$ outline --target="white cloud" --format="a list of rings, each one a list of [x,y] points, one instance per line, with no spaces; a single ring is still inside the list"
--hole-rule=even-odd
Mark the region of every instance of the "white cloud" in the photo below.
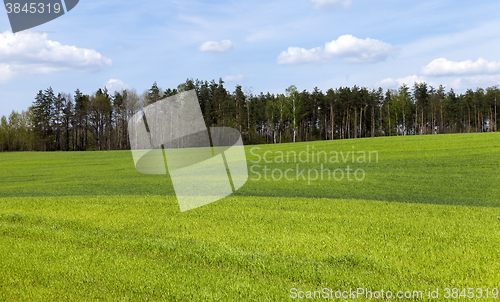
[[[244,75],[240,74],[236,75],[229,75],[223,78],[224,81],[227,82],[232,82],[245,81],[246,79],[246,77]]]
[[[500,84],[500,63],[493,61],[490,62],[480,57],[476,62],[469,60],[458,62],[448,60],[444,58],[440,58],[434,60],[427,65],[421,68],[420,75],[414,75],[396,79],[392,78],[387,78],[376,83],[375,86],[387,88],[396,88],[404,84],[411,87],[416,82],[425,82],[431,86],[436,87],[442,85],[448,88],[452,88],[457,91],[461,91],[466,89],[478,87],[487,87]],[[435,77],[440,77],[438,83]]]
[[[404,84],[409,87],[411,87],[416,83],[421,83],[423,82],[430,83],[423,77],[415,75],[411,75],[413,76],[409,76],[402,78],[395,79],[391,78],[387,78],[380,81],[375,84],[375,87],[392,88],[397,88]]]
[[[493,61],[490,62],[480,57],[476,62],[469,60],[458,62],[450,61],[444,58],[440,58],[433,61],[426,66],[422,67],[420,75],[414,75],[396,79],[392,78],[387,78],[380,81],[375,84],[376,87],[391,88],[396,88],[402,85],[403,83],[410,87],[416,82],[425,82],[429,85],[435,87],[442,85],[449,89],[452,88],[458,92],[466,89],[478,87],[487,87],[500,84],[500,63]],[[440,82],[436,81],[436,76],[439,76]]]
[[[96,51],[92,49],[88,49],[78,48],[74,46],[62,45],[58,42],[47,39],[47,33],[30,32],[17,33],[5,32],[0,34],[0,61],[4,62],[0,66],[2,73],[0,80],[6,82],[14,77],[29,74],[44,74],[63,71],[71,71],[92,72],[97,71],[112,65],[112,61]]]
[[[199,51],[206,52],[225,52],[232,49],[233,47],[233,43],[229,40],[222,40],[221,42],[211,41],[204,42],[199,48]]]
[[[128,89],[129,87],[128,85],[124,84],[124,82],[118,79],[111,79],[103,86],[107,88],[109,93],[112,94],[116,91],[121,92],[124,90]]]
[[[350,63],[370,63],[383,61],[393,54],[393,48],[390,44],[374,39],[367,38],[365,39],[360,39],[350,35],[341,35],[338,39],[326,43],[324,48],[318,47],[310,49],[306,49],[297,47],[289,47],[287,51],[283,51],[278,57],[277,64],[296,64],[318,62],[324,59],[331,58],[340,58]]]
[[[278,64],[285,64],[292,65],[297,64],[317,62],[322,60],[325,56],[324,50],[322,48],[318,47],[308,50],[303,48],[295,47],[289,47],[287,51],[284,51],[278,56],[277,61]]]
[[[456,78],[447,86],[454,89],[460,91],[467,89],[474,89],[477,87],[482,87],[484,88],[500,84],[500,74],[498,75],[481,75],[466,77]]]
[[[346,61],[356,63],[370,62],[383,61],[392,54],[393,50],[390,44],[374,39],[367,38],[363,40],[350,35],[344,35],[335,40],[325,44],[325,50],[330,56],[343,57]]]
[[[439,78],[445,80],[443,81],[437,82],[425,77],[416,75],[409,76],[402,78],[392,79],[394,78],[387,78],[376,83],[373,87],[392,88],[399,88],[403,83],[412,88],[415,82],[419,83],[424,82],[433,87],[439,87],[439,85],[443,85],[448,90],[452,88],[458,93],[465,92],[466,89],[474,89],[477,87],[481,87],[485,88],[500,84],[500,74],[495,75],[475,75],[475,76]]]
[[[312,0],[310,1],[314,4],[314,8],[319,9],[329,9],[337,7],[351,8],[352,0]]]
[[[441,58],[434,60],[426,66],[423,67],[421,72],[423,75],[436,76],[466,75],[483,74],[500,74],[500,63],[493,61],[489,62],[481,57],[475,62],[469,60],[458,62],[450,61],[445,58]]]

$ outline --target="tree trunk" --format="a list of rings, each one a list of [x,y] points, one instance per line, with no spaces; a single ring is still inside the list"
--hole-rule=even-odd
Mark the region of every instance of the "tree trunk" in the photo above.
[[[363,107],[361,107],[360,112],[360,120],[359,127],[360,125],[359,130],[359,136],[361,139],[362,135],[362,119],[363,111]]]
[[[495,116],[494,123],[495,127],[493,128],[495,128],[495,132],[499,131],[497,129],[497,106],[496,95],[495,97]]]
[[[371,116],[372,123],[371,132],[371,137],[374,137],[375,135],[375,123],[374,112],[374,108],[372,105]]]
[[[390,111],[390,106],[388,103],[388,113],[389,129],[388,127],[389,136],[392,136],[391,122]]]

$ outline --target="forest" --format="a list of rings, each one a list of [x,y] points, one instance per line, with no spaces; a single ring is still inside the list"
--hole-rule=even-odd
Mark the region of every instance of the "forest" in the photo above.
[[[255,95],[251,92],[245,91],[237,84],[233,92],[225,88],[223,79],[209,81],[188,79],[175,88],[162,89],[155,83],[140,95],[133,88],[110,94],[106,88],[98,90],[90,95],[84,94],[78,89],[73,93],[55,93],[51,87],[39,91],[30,107],[21,113],[13,111],[8,117],[2,116],[0,123],[0,152],[13,151],[63,151],[118,150],[130,149],[127,130],[127,122],[140,108],[181,92],[195,89],[207,127],[224,126],[239,129],[246,144],[267,144],[387,136],[424,135],[453,133],[498,132],[497,100],[500,96],[499,86],[471,89],[459,95],[451,89],[447,92],[443,86],[433,87],[425,83],[415,83],[413,87],[403,85],[396,89],[370,89],[356,86],[350,87],[331,88],[324,92],[316,87],[310,92],[306,90],[300,91],[293,85],[287,88],[283,94],[262,93]]]

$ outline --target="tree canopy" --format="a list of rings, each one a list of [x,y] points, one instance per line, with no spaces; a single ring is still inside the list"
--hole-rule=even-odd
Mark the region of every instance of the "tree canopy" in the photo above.
[[[195,89],[207,127],[224,126],[239,129],[246,144],[282,143],[384,136],[417,135],[474,132],[498,132],[497,99],[500,99],[499,86],[471,89],[458,95],[451,89],[446,92],[443,86],[433,87],[425,83],[415,83],[413,87],[403,85],[396,89],[370,89],[359,86],[331,88],[324,92],[316,87],[310,92],[306,90],[300,91],[293,84],[282,94],[261,93],[255,96],[252,92],[244,92],[240,85],[236,85],[233,91],[227,89],[222,79],[209,81],[188,79],[175,88],[161,89],[156,82],[140,96],[132,89],[124,90],[110,95],[107,89],[98,89],[90,95],[83,94],[78,88],[73,95],[66,93],[55,93],[51,87],[38,92],[31,107],[20,113],[14,111],[7,117],[0,118],[0,151],[51,151],[116,150],[129,149],[127,120],[141,108],[180,92]]]

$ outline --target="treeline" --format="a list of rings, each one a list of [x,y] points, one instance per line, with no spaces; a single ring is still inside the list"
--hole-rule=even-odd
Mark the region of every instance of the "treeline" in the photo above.
[[[179,92],[195,89],[207,127],[214,126],[224,126],[236,128],[240,131],[246,144],[277,143],[384,136],[482,132],[498,131],[497,99],[500,99],[500,89],[496,86],[485,89],[468,90],[462,94],[456,94],[452,89],[446,93],[444,86],[435,88],[424,83],[415,83],[413,87],[402,86],[397,89],[384,90],[380,88],[376,90],[359,87],[342,87],[324,92],[318,89],[298,91],[295,86],[291,86],[282,94],[261,93],[257,95],[244,91],[238,84],[232,92],[227,90],[222,79],[217,82],[188,79],[174,89],[161,90],[155,82],[150,89],[139,95],[133,90],[125,90],[111,95],[106,89],[99,89],[90,95],[84,94],[77,89],[73,95],[65,93],[55,94],[51,87],[39,91],[31,107],[21,113],[13,112],[7,117],[3,116],[0,122],[0,151],[46,151],[121,150],[130,148],[127,129],[127,120],[141,108]]]

